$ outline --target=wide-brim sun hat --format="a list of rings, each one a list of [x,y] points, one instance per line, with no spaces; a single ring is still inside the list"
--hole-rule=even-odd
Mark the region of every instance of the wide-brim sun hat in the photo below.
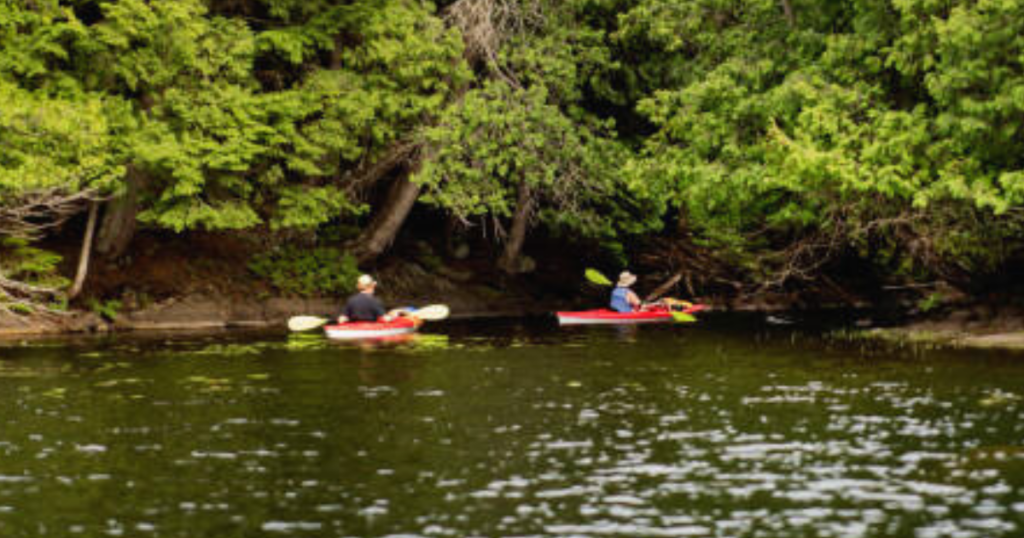
[[[633,274],[628,271],[623,271],[619,276],[617,287],[626,287],[630,286],[635,283],[637,279],[636,275]]]
[[[358,277],[357,282],[357,288],[361,290],[377,285],[377,281],[373,277],[368,274],[363,274]]]

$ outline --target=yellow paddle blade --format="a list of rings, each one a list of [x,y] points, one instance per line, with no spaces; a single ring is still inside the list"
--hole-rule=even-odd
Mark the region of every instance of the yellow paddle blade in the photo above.
[[[292,331],[304,331],[316,328],[321,326],[328,322],[328,320],[324,318],[313,316],[293,316],[288,321],[288,328]]]
[[[692,323],[697,321],[697,318],[692,315],[688,313],[682,312],[672,312],[672,316],[674,321],[678,322],[687,323]]]
[[[587,268],[585,271],[585,278],[590,282],[596,285],[603,286],[611,286],[612,282],[607,279],[603,274],[595,269],[591,268]]]
[[[412,315],[420,319],[428,321],[436,321],[445,319],[450,315],[450,310],[448,306],[443,304],[437,304],[435,305],[429,305],[418,309],[413,312]]]

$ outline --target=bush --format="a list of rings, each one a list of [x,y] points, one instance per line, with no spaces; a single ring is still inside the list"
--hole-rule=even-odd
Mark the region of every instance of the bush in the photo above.
[[[89,308],[95,313],[110,322],[115,321],[119,314],[124,304],[119,300],[109,300],[101,302],[95,299],[89,299],[88,304]]]
[[[278,249],[269,253],[256,256],[250,262],[248,267],[253,273],[267,280],[280,291],[301,296],[336,295],[351,292],[359,272],[355,258],[337,248],[325,247],[310,249],[289,246]]]
[[[30,246],[28,242],[23,239],[7,237],[0,240],[0,273],[8,278],[24,282],[31,285],[49,288],[62,289],[70,286],[70,281],[58,273],[58,267],[62,259],[60,255],[44,250]]]
[[[23,315],[29,315],[33,313],[34,309],[30,306],[26,304],[22,303],[13,303],[5,306],[12,312],[16,314]]]

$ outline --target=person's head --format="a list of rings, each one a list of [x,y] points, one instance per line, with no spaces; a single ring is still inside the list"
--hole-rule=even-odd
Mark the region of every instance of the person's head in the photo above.
[[[377,284],[373,277],[368,274],[363,274],[358,277],[357,282],[357,288],[360,292],[369,293],[373,292]]]
[[[623,271],[619,276],[617,284],[618,287],[629,287],[633,285],[636,281],[637,277],[628,271]]]

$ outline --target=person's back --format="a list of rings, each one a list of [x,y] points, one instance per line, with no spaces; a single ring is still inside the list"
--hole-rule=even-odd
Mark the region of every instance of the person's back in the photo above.
[[[620,275],[619,280],[611,295],[610,306],[611,309],[621,313],[633,312],[640,307],[640,301],[636,294],[628,287],[636,282],[636,276],[624,270]]]
[[[611,309],[621,313],[633,312],[633,309],[629,302],[628,297],[630,292],[629,288],[621,287],[616,287],[612,292],[611,296],[610,307]]]
[[[365,321],[374,322],[386,314],[385,310],[381,302],[375,297],[368,293],[361,292],[353,295],[348,299],[345,305],[343,315],[350,321]]]

